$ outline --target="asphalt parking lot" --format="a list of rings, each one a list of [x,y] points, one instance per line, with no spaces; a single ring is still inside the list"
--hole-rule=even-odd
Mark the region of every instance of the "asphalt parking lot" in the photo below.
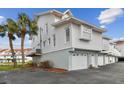
[[[116,63],[108,65],[95,69],[88,69],[84,70],[72,71],[64,73],[57,73],[49,72],[41,70],[33,71],[28,70],[24,70],[9,72],[0,72],[0,83],[3,84],[124,84],[124,62],[120,62]]]

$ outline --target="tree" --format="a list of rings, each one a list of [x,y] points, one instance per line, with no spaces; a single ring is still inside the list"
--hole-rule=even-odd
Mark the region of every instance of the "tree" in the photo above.
[[[15,68],[17,64],[16,61],[15,54],[13,46],[13,42],[12,41],[16,39],[15,36],[16,33],[18,33],[18,27],[17,23],[13,20],[9,18],[8,18],[6,22],[6,24],[2,25],[0,25],[0,36],[3,37],[7,35],[9,39],[9,44],[11,51],[12,57],[12,59],[13,57],[12,62],[14,62],[14,66]]]
[[[31,20],[28,16],[28,15],[24,13],[20,13],[18,16],[18,23],[20,31],[19,34],[21,38],[21,45],[22,59],[22,64],[24,67],[25,60],[24,47],[25,38],[26,34],[31,35],[37,35],[37,29],[38,31],[37,22],[35,20]]]

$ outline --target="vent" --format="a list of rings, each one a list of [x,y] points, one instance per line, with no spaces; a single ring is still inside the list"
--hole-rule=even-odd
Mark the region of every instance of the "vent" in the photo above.
[[[36,53],[41,53],[41,49],[36,49]]]

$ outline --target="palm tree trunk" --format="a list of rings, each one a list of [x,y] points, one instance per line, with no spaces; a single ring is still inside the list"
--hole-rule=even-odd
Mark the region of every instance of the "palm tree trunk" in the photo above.
[[[14,63],[14,67],[18,66],[17,65],[16,58],[15,59],[15,54],[12,41],[11,36],[13,35],[9,34],[8,33],[9,39],[9,43],[12,55],[12,59],[13,57],[12,62]]]
[[[24,66],[25,60],[24,47],[25,34],[23,32],[23,35],[21,37],[21,46],[22,58],[22,66]]]

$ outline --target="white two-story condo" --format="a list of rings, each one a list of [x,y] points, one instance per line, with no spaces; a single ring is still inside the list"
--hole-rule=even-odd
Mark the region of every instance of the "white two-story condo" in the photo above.
[[[70,10],[68,10],[63,13],[56,10],[53,10],[45,12],[42,13],[38,13],[34,16],[38,17],[38,26],[39,28],[38,35],[32,37],[32,46],[34,52],[36,52],[32,54],[33,58],[33,62],[39,63],[37,62],[43,62],[48,60],[52,66],[56,68],[60,68],[68,70],[75,70],[82,69],[86,69],[91,66],[94,67],[96,67],[108,64],[113,63],[117,61],[117,57],[119,56],[119,53],[116,49],[116,52],[113,52],[110,47],[111,45],[109,41],[110,41],[110,39],[102,35],[105,31],[105,30],[101,28],[91,24],[85,21],[81,20],[78,19],[74,17]]]

